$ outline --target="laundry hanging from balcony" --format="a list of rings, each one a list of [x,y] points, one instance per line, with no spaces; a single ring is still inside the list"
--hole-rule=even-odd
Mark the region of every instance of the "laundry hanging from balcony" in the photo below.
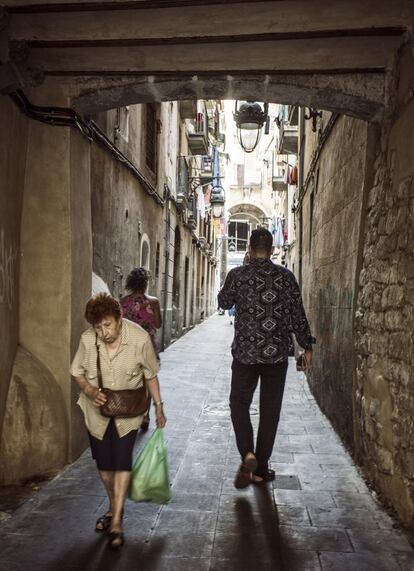
[[[285,184],[290,184],[289,182],[290,178],[290,174],[291,168],[289,164],[286,164],[286,168],[284,170],[284,180]]]
[[[283,122],[287,121],[288,117],[288,106],[286,105],[280,105],[278,114],[276,118],[276,123],[279,128],[280,128],[283,123]]]
[[[292,186],[297,186],[298,182],[298,170],[296,166],[293,166],[289,164],[286,164],[286,168],[284,170],[284,180],[285,184]]]
[[[273,238],[273,246],[278,249],[280,249],[284,246],[285,242],[284,229],[284,223],[283,219],[279,217],[273,216],[272,222],[271,231]]]
[[[297,186],[298,182],[298,170],[296,166],[293,166],[290,170],[288,184],[293,186]]]
[[[200,187],[202,186],[198,187],[196,191],[197,195],[197,209],[200,213],[200,217],[205,220],[206,212],[206,207],[204,193],[202,187]]]
[[[211,206],[211,202],[212,186],[210,183],[206,188],[206,190],[204,194],[204,197],[205,207],[208,208]]]

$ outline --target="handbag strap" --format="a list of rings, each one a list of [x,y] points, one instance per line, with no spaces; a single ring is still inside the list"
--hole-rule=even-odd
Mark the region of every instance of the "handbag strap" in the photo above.
[[[100,351],[98,343],[98,337],[96,333],[96,341],[95,341],[97,352],[97,367],[98,385],[100,390],[104,389],[103,388],[103,384],[101,368],[100,357]]]

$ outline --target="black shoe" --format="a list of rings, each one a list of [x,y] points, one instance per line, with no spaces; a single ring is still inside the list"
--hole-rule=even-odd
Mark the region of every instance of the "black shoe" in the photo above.
[[[100,517],[99,517],[97,521],[96,520],[95,530],[98,532],[103,532],[108,530],[110,526],[112,519],[112,515],[108,515],[106,514]]]
[[[108,548],[113,549],[118,549],[123,546],[125,542],[124,538],[124,534],[121,532],[110,532],[108,535],[108,542],[107,544]]]

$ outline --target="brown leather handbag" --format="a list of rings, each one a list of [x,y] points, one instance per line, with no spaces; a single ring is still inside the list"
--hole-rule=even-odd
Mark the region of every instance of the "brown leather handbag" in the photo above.
[[[145,384],[141,387],[136,389],[114,390],[103,387],[100,359],[100,353],[97,335],[96,338],[97,360],[97,371],[99,390],[105,394],[107,398],[106,404],[100,406],[100,413],[106,417],[135,417],[145,413],[148,408],[148,403],[147,392]]]

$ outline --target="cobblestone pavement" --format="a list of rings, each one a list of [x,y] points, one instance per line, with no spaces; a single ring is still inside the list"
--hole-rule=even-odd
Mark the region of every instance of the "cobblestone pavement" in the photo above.
[[[0,570],[16,571],[116,570],[159,571],[281,570],[290,571],[414,571],[414,553],[405,536],[393,527],[393,522],[374,500],[331,427],[315,403],[302,376],[290,366],[281,420],[272,462],[278,476],[272,486],[251,486],[242,492],[234,489],[233,480],[239,461],[229,418],[228,397],[231,358],[229,349],[233,331],[227,317],[216,315],[187,334],[162,354],[161,384],[168,422],[165,432],[168,445],[173,498],[168,507],[128,502],[124,519],[127,542],[120,552],[109,551],[105,545],[105,537],[94,532],[94,521],[106,508],[105,495],[89,451],[18,510],[0,529]],[[257,402],[252,405],[253,417],[257,425]],[[138,438],[137,447],[141,447],[148,435]]]

